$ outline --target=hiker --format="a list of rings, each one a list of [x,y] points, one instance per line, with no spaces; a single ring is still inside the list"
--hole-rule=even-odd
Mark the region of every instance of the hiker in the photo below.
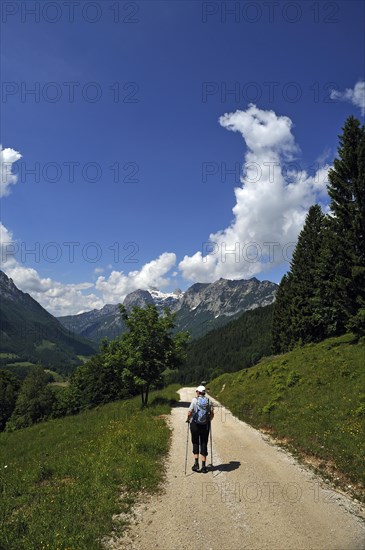
[[[194,397],[189,407],[187,420],[190,424],[190,428],[193,447],[193,452],[195,460],[192,470],[198,472],[207,473],[206,460],[208,453],[207,447],[210,427],[210,423],[214,416],[214,412],[213,407],[209,400],[205,395],[206,388],[201,385],[196,388],[196,397]],[[199,471],[199,448],[200,450],[202,467]]]

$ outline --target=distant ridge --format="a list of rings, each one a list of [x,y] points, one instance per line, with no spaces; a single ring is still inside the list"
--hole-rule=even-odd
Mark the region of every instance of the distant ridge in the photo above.
[[[217,327],[222,326],[246,311],[272,304],[274,302],[277,285],[269,281],[260,282],[255,278],[247,280],[228,280],[222,278],[213,283],[196,283],[184,292],[178,289],[171,293],[164,293],[154,288],[147,290],[139,289],[127,295],[124,301],[125,308],[130,309],[134,306],[143,307],[149,304],[155,304],[160,312],[167,306],[176,314],[177,330],[188,330],[194,338],[200,337]],[[107,304],[100,310],[94,310],[77,315],[58,317],[59,321],[69,330],[99,343],[104,337],[115,338],[124,331],[124,324],[120,317],[118,305]]]

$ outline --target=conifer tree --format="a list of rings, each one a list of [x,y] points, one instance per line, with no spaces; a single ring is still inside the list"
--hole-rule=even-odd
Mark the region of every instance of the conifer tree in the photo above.
[[[364,220],[364,179],[363,160],[361,156],[364,152],[364,127],[360,127],[360,122],[351,115],[347,120],[343,129],[343,133],[339,138],[338,158],[334,159],[334,165],[329,174],[328,193],[331,199],[330,206],[332,214],[328,219],[328,229],[324,241],[321,262],[322,282],[321,286],[322,304],[322,315],[326,318],[327,334],[338,334],[345,331],[350,320],[357,316],[359,310],[364,289],[364,258],[362,254],[363,246]]]
[[[358,154],[358,176],[355,182],[354,192],[355,200],[355,209],[353,222],[355,237],[354,263],[352,269],[352,275],[354,290],[356,312],[350,318],[347,327],[351,330],[358,336],[365,336],[365,128],[362,126],[362,133],[359,145]]]
[[[319,267],[319,260],[322,248],[324,224],[325,217],[319,205],[314,205],[309,209],[304,226],[298,238],[297,245],[293,254],[291,265],[291,274],[292,278],[291,289],[291,314],[289,331],[291,335],[292,344],[322,340],[325,332],[324,323],[319,311],[320,298],[319,293],[319,280],[320,276]]]
[[[338,305],[337,301],[339,289],[335,276],[337,258],[336,249],[333,232],[333,220],[327,215],[324,222],[322,246],[318,264],[319,275],[318,278],[318,293],[319,297],[318,312],[322,320],[324,329],[324,337],[326,337],[337,334],[342,331],[338,328],[344,323],[339,323],[340,315],[338,309]]]
[[[282,353],[286,351],[290,348],[291,338],[290,328],[291,324],[291,302],[292,298],[291,291],[292,276],[290,272],[284,275],[280,283],[277,291],[274,305],[272,331],[272,347],[273,353]]]

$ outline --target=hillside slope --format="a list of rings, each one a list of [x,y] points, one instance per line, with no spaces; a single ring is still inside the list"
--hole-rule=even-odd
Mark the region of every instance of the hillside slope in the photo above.
[[[257,365],[250,369],[220,376],[210,383],[210,392],[237,416],[257,428],[266,429],[272,434],[288,443],[303,456],[310,455],[317,466],[328,473],[332,471],[336,482],[351,480],[352,487],[361,492],[365,485],[365,473],[363,465],[363,458],[365,450],[365,373],[364,369],[365,343],[355,343],[352,335],[329,339],[317,344],[310,344],[286,354],[265,358]]]
[[[95,348],[92,343],[87,341],[75,334],[69,332],[63,325],[28,294],[21,291],[14,285],[13,281],[0,270],[0,352],[4,355],[15,354],[11,361],[6,357],[2,359],[3,364],[14,360],[40,362],[45,366],[50,366],[59,372],[66,373],[79,363],[78,355],[91,355],[95,353]]]
[[[152,394],[150,406],[141,410],[139,398],[111,403],[76,415],[41,423],[26,429],[0,434],[0,525],[0,550],[52,549],[102,550],[101,538],[109,534],[113,526],[113,514],[126,515],[136,497],[137,491],[154,492],[163,475],[162,462],[168,449],[170,434],[165,418],[176,399],[176,386]]]

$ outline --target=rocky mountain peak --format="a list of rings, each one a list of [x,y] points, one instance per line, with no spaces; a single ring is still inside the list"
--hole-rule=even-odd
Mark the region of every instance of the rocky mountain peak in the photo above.
[[[7,276],[3,271],[0,271],[0,286],[1,296],[5,297],[6,298],[14,300],[18,296],[19,296],[21,292],[15,285],[12,279]]]
[[[0,271],[0,294],[1,298],[7,299],[19,303],[26,304],[32,302],[39,305],[28,293],[25,293],[18,288],[16,286],[11,278],[6,275],[3,271]]]
[[[154,301],[150,292],[146,290],[139,289],[132,292],[128,294],[125,298],[123,303],[128,311],[134,307],[138,307],[142,308],[150,304],[154,304]]]

